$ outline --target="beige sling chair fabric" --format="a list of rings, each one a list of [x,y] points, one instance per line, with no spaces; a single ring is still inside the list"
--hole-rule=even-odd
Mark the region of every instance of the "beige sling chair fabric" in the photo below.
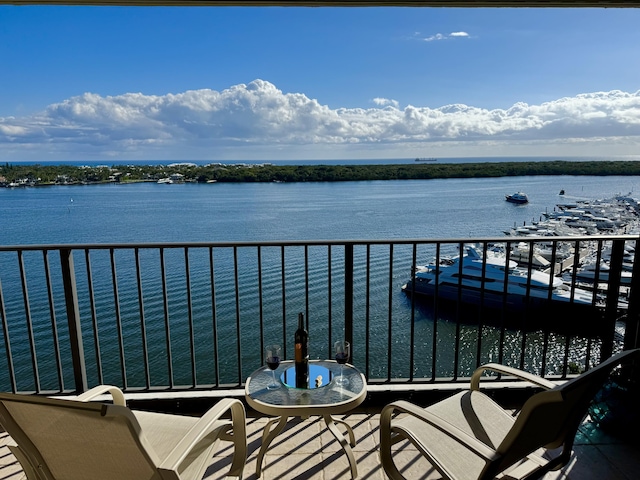
[[[130,410],[126,407],[123,394],[116,386],[99,386],[72,400],[0,393],[0,423],[16,443],[10,447],[22,465],[29,480],[158,480],[162,479],[183,480],[200,480],[213,459],[213,452],[219,440],[231,441],[233,445],[233,457],[229,477],[241,479],[247,455],[247,447],[244,405],[238,400],[222,399],[200,418]],[[88,402],[93,398],[107,392],[113,395],[113,403]],[[224,417],[230,412],[230,420]]]
[[[577,377],[560,385],[523,371],[497,364],[488,364],[480,367],[473,374],[469,391],[459,393],[424,409],[405,401],[394,402],[386,406],[381,413],[380,445],[382,466],[389,477],[394,480],[404,479],[394,462],[392,445],[407,438],[445,479],[466,480],[490,479],[498,477],[509,478],[539,478],[549,471],[558,469],[566,465],[571,457],[574,438],[578,428],[586,414],[590,401],[606,380],[614,367],[637,356],[640,350],[629,350],[616,355]],[[517,416],[512,415],[479,390],[479,383],[483,372],[488,370],[513,376],[530,382],[544,389],[527,400]]]

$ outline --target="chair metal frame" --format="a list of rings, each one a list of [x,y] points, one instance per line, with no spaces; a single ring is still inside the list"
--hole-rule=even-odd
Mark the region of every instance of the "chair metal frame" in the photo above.
[[[213,452],[219,440],[233,442],[233,457],[227,478],[241,479],[247,456],[246,419],[244,405],[238,399],[223,399],[217,403],[198,419],[194,419],[186,433],[179,439],[172,438],[173,444],[170,453],[161,458],[154,450],[152,443],[145,437],[144,430],[134,412],[127,407],[123,393],[118,387],[107,385],[100,385],[73,399],[60,399],[44,397],[0,393],[0,423],[14,440],[8,446],[21,464],[28,480],[65,480],[57,478],[49,467],[48,453],[37,447],[37,432],[26,433],[24,422],[11,411],[17,406],[27,404],[54,409],[75,409],[80,413],[78,421],[82,422],[82,416],[88,416],[93,419],[102,419],[106,422],[121,422],[128,430],[128,436],[139,449],[137,453],[142,455],[153,472],[152,480],[185,480],[178,471],[184,462],[198,461],[197,475],[188,480],[200,480],[212,458],[207,456]],[[145,412],[144,415],[155,422],[166,421],[175,416]],[[113,399],[113,403],[91,402],[95,398],[109,392]],[[98,455],[102,452],[73,452],[77,455]],[[48,418],[40,418],[38,422],[46,422]],[[224,418],[229,412],[231,420]]]
[[[431,447],[420,440],[420,429],[435,429],[454,440],[461,450],[484,460],[484,467],[478,472],[465,471],[466,478],[491,479],[502,473],[509,478],[538,479],[548,472],[564,467],[570,461],[575,436],[593,397],[602,386],[614,367],[637,356],[640,348],[620,353],[573,379],[559,385],[543,378],[515,368],[493,363],[486,364],[476,369],[471,378],[469,391],[460,393],[439,402],[432,407],[440,405],[437,415],[434,408],[423,408],[406,401],[398,401],[385,406],[380,415],[380,453],[382,465],[388,476],[394,480],[405,479],[394,463],[391,446],[405,439],[409,440],[445,479],[457,480],[460,476],[451,472],[452,467],[446,463],[454,457],[434,454]],[[508,412],[502,418],[500,414],[501,407],[480,391],[480,380],[486,370],[530,382],[544,390],[529,397],[515,417],[507,418]],[[473,427],[463,428],[450,422],[442,413],[447,401],[452,410],[457,412],[457,423],[463,416],[470,426],[475,415],[483,412],[474,410],[469,397],[483,395],[482,401],[490,406],[491,414],[504,421],[506,433],[496,446],[475,436]],[[403,417],[411,416],[411,421],[396,421],[396,413],[404,413]]]

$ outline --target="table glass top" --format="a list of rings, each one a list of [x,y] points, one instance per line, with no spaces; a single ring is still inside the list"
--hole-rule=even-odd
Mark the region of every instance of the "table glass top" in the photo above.
[[[356,368],[350,365],[344,365],[343,374],[349,381],[347,385],[338,385],[335,380],[340,374],[340,365],[333,361],[310,361],[310,383],[314,384],[312,389],[300,389],[289,386],[289,375],[293,375],[293,361],[282,362],[275,372],[279,387],[271,390],[266,387],[273,381],[272,372],[268,367],[264,366],[252,373],[246,388],[246,394],[256,401],[270,405],[283,406],[315,406],[332,405],[352,401],[358,397],[363,396],[366,389],[366,384],[362,375]],[[316,389],[315,385],[317,380],[319,384]],[[283,383],[284,379],[288,383]]]

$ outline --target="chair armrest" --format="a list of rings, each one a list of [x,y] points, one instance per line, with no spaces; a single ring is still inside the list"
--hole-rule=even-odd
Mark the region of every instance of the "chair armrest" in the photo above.
[[[479,385],[480,379],[484,371],[488,370],[507,375],[511,375],[534,384],[545,389],[551,389],[557,386],[556,384],[541,377],[519,369],[495,363],[488,363],[477,368],[474,372],[471,378],[470,387],[471,390],[479,390]]]
[[[23,471],[26,480],[39,480],[40,477],[37,475],[36,470],[30,460],[30,457],[23,452],[23,451],[10,436],[9,439],[6,443],[6,445],[10,451],[18,461]]]
[[[219,427],[219,420],[227,411],[231,411],[232,429],[233,434],[225,439],[231,439],[235,445],[232,465],[230,471],[230,476],[241,478],[247,455],[246,424],[245,410],[242,402],[236,399],[223,399],[206,412],[192,427],[161,463],[158,469],[163,470],[175,471],[197,444],[208,435]]]
[[[386,435],[391,433],[390,424],[392,416],[395,410],[401,411],[419,419],[433,426],[461,444],[465,446],[487,460],[491,460],[495,459],[497,455],[496,451],[467,433],[443,419],[424,409],[407,401],[396,401],[385,406],[380,415],[381,435]],[[415,428],[420,429],[419,424]],[[413,437],[414,440],[419,443],[417,439]]]
[[[118,387],[110,385],[99,385],[76,397],[73,399],[76,400],[86,402],[91,400],[96,397],[105,393],[110,393],[113,398],[113,403],[116,405],[126,406],[126,402],[123,393]]]

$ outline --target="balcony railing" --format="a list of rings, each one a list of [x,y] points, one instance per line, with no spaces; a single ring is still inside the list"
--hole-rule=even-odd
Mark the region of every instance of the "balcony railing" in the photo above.
[[[118,385],[128,392],[239,388],[251,372],[264,362],[263,345],[281,341],[285,358],[291,358],[298,311],[304,313],[310,335],[311,358],[332,358],[332,342],[343,337],[353,342],[352,362],[364,372],[370,384],[409,385],[462,382],[478,364],[493,361],[508,363],[551,378],[562,378],[588,368],[624,345],[635,347],[638,317],[637,261],[629,265],[624,252],[635,249],[637,236],[564,237],[422,240],[214,243],[114,245],[32,245],[0,247],[0,352],[7,367],[0,372],[1,391],[47,393],[79,392],[101,382]],[[502,256],[519,262],[526,273],[517,307],[508,291],[492,292],[489,278],[462,290],[453,301],[445,301],[440,283],[432,296],[419,295],[417,280],[402,288],[422,266],[431,263],[439,281],[444,278],[443,266],[473,243],[482,259]],[[567,302],[544,302],[546,309],[534,308],[540,300],[531,277],[534,270],[550,280],[564,275]],[[579,273],[587,255],[609,268],[597,267],[590,282]],[[590,292],[588,306],[577,304],[584,289]],[[459,266],[458,285],[471,282]],[[542,296],[551,301],[553,293],[550,286]],[[543,247],[546,261],[538,262]],[[486,261],[480,267],[486,275]]]

